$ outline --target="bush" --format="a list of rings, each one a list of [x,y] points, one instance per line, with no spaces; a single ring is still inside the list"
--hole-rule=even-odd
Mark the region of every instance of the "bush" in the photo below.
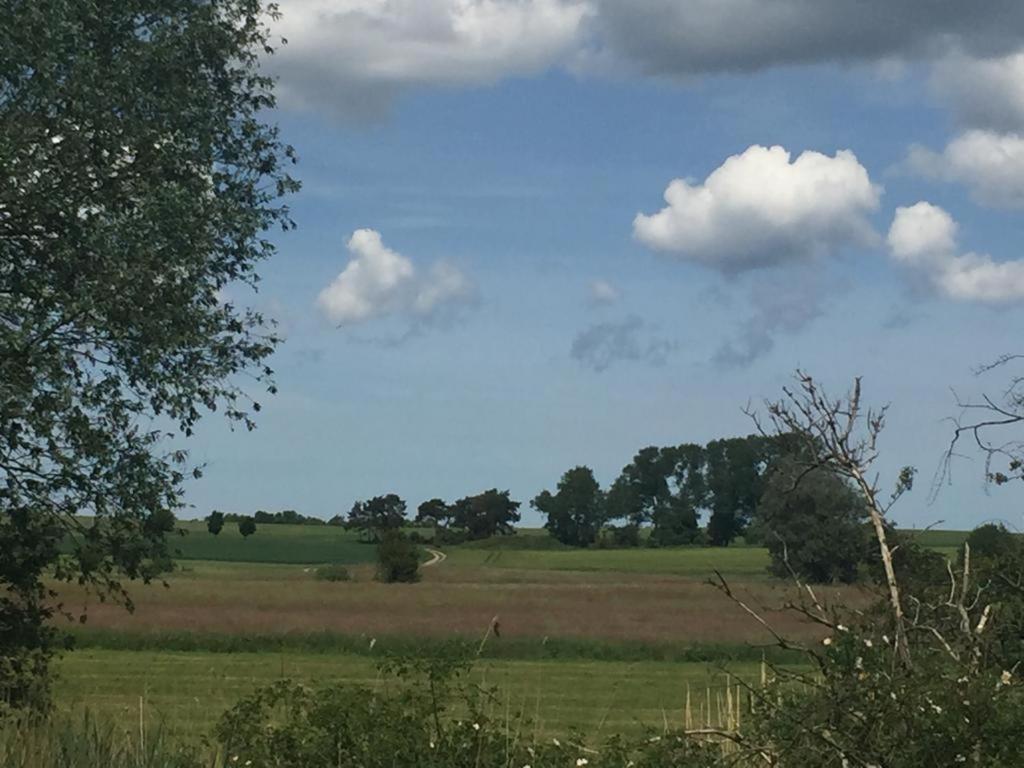
[[[333,582],[342,582],[349,581],[351,577],[347,568],[338,564],[332,564],[319,567],[315,572],[315,576],[317,580]]]
[[[377,546],[378,563],[377,580],[387,583],[413,583],[419,581],[419,548],[399,531],[384,531]]]
[[[583,745],[578,738],[530,738],[524,735],[535,731],[521,715],[507,710],[501,695],[467,682],[469,647],[452,644],[433,656],[388,658],[381,665],[381,671],[405,684],[372,688],[344,684],[316,690],[285,681],[255,693],[226,713],[215,730],[228,765],[283,768],[333,768],[338,765],[365,768],[475,768],[482,766],[557,768],[584,766],[591,768],[711,768],[713,753],[673,733],[630,740],[615,738],[597,750]]]

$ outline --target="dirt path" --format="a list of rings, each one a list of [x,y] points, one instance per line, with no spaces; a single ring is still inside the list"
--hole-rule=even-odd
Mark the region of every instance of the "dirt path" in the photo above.
[[[447,559],[447,555],[441,551],[429,548],[425,548],[433,556],[430,560],[422,564],[422,567],[428,567],[436,565]]]

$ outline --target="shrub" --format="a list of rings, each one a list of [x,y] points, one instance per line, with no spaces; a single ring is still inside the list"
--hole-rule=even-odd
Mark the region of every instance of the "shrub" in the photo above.
[[[469,649],[462,644],[451,644],[432,656],[387,658],[380,666],[382,672],[403,684],[372,689],[351,684],[312,689],[285,680],[252,695],[224,714],[215,732],[229,765],[273,766],[277,768],[330,768],[353,765],[362,768],[475,768],[485,766],[552,768],[583,766],[590,768],[711,768],[713,752],[672,733],[632,740],[615,738],[597,749],[586,746],[577,737],[534,739],[524,735],[535,732],[522,715],[507,710],[503,698],[494,690],[467,683]]]
[[[316,569],[315,573],[316,579],[323,581],[336,582],[342,582],[349,581],[351,577],[347,568],[339,564],[331,564],[322,566]]]
[[[378,565],[377,574],[377,580],[387,583],[413,583],[419,581],[419,548],[399,531],[384,531],[377,546]]]

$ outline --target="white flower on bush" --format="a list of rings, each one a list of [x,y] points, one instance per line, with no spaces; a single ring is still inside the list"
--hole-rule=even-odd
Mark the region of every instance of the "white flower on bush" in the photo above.
[[[577,768],[582,768],[582,766],[586,766],[589,762],[587,758],[581,757],[576,760],[576,764]]]
[[[479,723],[475,723],[471,724],[474,731],[479,731],[480,727]]]
[[[822,642],[822,644],[826,646],[829,646],[833,643],[832,638],[828,637],[826,637]]]

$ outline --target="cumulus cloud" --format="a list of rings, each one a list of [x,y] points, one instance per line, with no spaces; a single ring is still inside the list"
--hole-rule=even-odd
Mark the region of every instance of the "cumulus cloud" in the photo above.
[[[609,322],[596,324],[580,332],[573,341],[570,352],[571,357],[581,364],[598,372],[602,372],[618,362],[630,361],[646,363],[655,366],[663,365],[676,346],[674,342],[654,335],[644,321],[636,316],[630,316],[620,322]]]
[[[589,287],[589,299],[591,304],[597,306],[614,304],[619,300],[620,294],[618,290],[606,280],[598,279],[591,281]]]
[[[538,73],[565,59],[578,45],[581,25],[590,8],[586,0],[289,0],[276,30],[289,41],[272,60],[272,65],[282,77],[281,98],[286,106],[332,111],[348,117],[371,116],[386,110],[395,94],[406,87],[419,85],[468,86],[488,84],[508,76]]]
[[[889,249],[894,260],[916,271],[940,294],[955,300],[997,304],[1024,300],[1024,260],[997,262],[989,255],[973,253],[958,254],[957,237],[957,224],[949,213],[939,207],[926,202],[920,202],[912,206],[897,208],[888,236]]]
[[[456,267],[445,261],[436,262],[422,275],[410,259],[385,246],[379,232],[371,229],[360,229],[353,233],[346,245],[351,258],[340,274],[319,294],[316,303],[327,318],[341,326],[352,326],[378,317],[403,316],[418,322],[433,321],[473,299],[475,292],[472,282]]]
[[[280,94],[283,105],[336,113],[352,119],[385,113],[397,93],[416,86],[478,86],[559,67],[580,71],[629,71],[658,76],[684,76],[832,62],[866,62],[892,68],[898,61],[946,56],[953,50],[974,58],[1005,55],[1018,45],[1024,29],[1024,5],[1015,0],[989,0],[985,3],[949,2],[937,4],[932,0],[780,0],[596,0],[288,0],[275,30],[288,40],[269,64],[282,78]],[[961,80],[951,79],[949,87],[970,98]]]
[[[1018,134],[1000,134],[985,130],[970,130],[951,141],[942,153],[937,153],[919,146],[911,147],[907,163],[911,169],[925,176],[965,184],[975,201],[984,205],[1003,208],[1024,208],[1024,137]]]
[[[847,245],[871,243],[876,236],[866,216],[878,206],[881,192],[852,152],[842,149],[833,157],[808,150],[792,161],[790,153],[781,146],[766,147],[754,145],[739,155],[731,156],[700,185],[680,178],[671,182],[664,195],[667,206],[653,215],[638,214],[633,223],[634,236],[646,246],[730,273],[734,273],[829,254]]]
[[[1024,131],[1024,52],[1017,51],[1001,57],[977,58],[958,53],[940,59],[932,68],[931,86],[941,99],[951,106],[959,122],[966,126],[1001,132]]]
[[[860,62],[932,57],[957,48],[978,55],[1001,54],[1018,44],[1024,28],[1024,5],[1017,0],[992,0],[983,3],[937,2],[930,0],[771,0],[600,0],[593,0],[596,12],[591,26],[596,39],[591,42],[647,73],[672,76],[722,72],[752,71],[774,66],[831,62]]]

